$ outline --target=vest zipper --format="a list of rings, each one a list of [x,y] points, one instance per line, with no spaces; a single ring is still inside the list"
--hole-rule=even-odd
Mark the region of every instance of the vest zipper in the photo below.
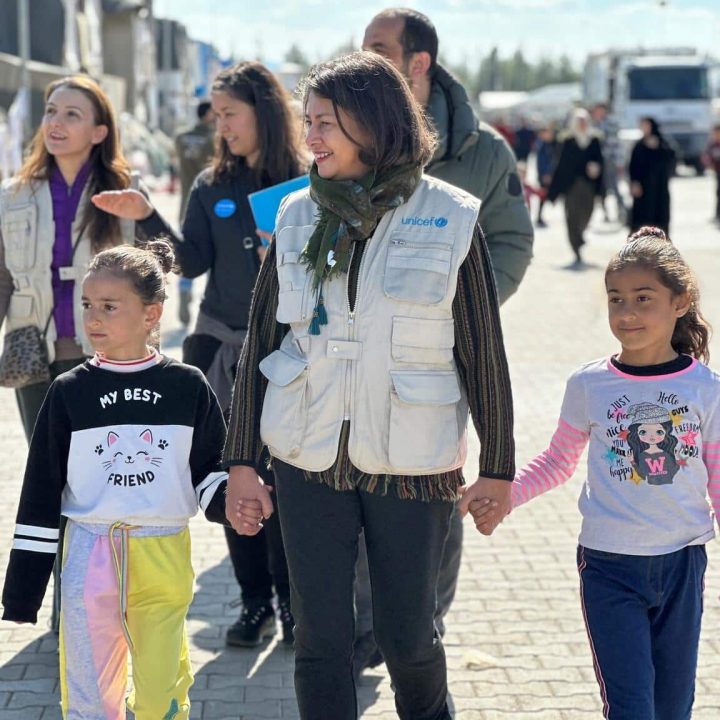
[[[346,290],[346,302],[348,314],[348,340],[354,340],[354,330],[355,310],[357,306],[359,293],[359,282],[365,253],[361,253],[357,274],[353,274],[352,270],[355,255],[356,243],[353,243],[349,265],[347,289]],[[352,375],[352,360],[346,360],[345,382],[344,395],[344,420],[350,420],[350,402]],[[355,287],[354,300],[353,306],[351,306],[350,297],[350,283],[354,276]]]

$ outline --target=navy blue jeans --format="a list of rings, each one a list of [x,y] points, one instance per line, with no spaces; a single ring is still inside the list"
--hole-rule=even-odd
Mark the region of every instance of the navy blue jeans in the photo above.
[[[582,607],[603,704],[603,717],[612,720],[689,720],[692,711],[703,601],[704,574],[708,560],[704,545],[693,545],[669,554],[654,556],[639,556],[608,553],[579,546],[577,553]]]

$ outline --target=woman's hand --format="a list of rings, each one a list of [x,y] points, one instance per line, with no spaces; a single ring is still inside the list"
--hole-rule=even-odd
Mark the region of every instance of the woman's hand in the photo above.
[[[146,219],[153,213],[154,209],[142,193],[133,189],[127,189],[118,191],[105,191],[92,196],[91,200],[96,207],[110,214],[126,219],[138,221]]]
[[[263,527],[262,520],[268,518],[273,514],[273,506],[269,489],[258,476],[253,468],[246,466],[234,466],[230,468],[226,496],[226,515],[227,519],[238,534],[250,536],[256,535]]]
[[[599,163],[593,161],[586,163],[586,173],[588,177],[593,180],[598,178],[601,173],[601,167]]]
[[[641,198],[643,195],[643,189],[641,184],[637,181],[633,181],[630,185],[630,191],[633,198]]]
[[[509,481],[484,477],[480,476],[475,482],[461,490],[462,494],[458,507],[463,518],[469,511],[472,515],[479,533],[490,536],[511,510],[511,489],[512,483]]]

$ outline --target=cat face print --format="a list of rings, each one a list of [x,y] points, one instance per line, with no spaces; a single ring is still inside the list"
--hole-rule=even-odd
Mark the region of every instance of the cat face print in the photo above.
[[[105,470],[113,469],[119,471],[140,471],[144,468],[151,466],[160,466],[162,462],[162,457],[160,457],[153,441],[152,430],[146,429],[138,436],[126,437],[121,430],[108,432],[106,440],[106,448],[107,458],[101,462]],[[167,444],[162,440],[156,445],[163,450]],[[96,452],[100,453],[96,447]]]

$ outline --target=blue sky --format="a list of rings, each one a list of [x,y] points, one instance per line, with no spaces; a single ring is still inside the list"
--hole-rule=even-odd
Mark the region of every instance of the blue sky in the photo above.
[[[438,29],[441,53],[453,62],[472,61],[497,44],[501,55],[509,55],[519,47],[532,60],[544,55],[556,57],[565,52],[578,64],[588,53],[612,47],[661,46],[691,46],[720,56],[720,0],[665,0],[663,7],[660,0],[417,0],[400,0],[399,4],[415,8],[428,15]],[[359,46],[365,26],[374,13],[390,4],[381,2],[330,2],[326,0],[154,0],[156,16],[178,19],[187,26],[191,37],[212,42],[225,54],[232,53],[240,59],[259,57],[267,61],[279,60],[294,42],[313,61],[325,59],[339,46],[351,39]]]

